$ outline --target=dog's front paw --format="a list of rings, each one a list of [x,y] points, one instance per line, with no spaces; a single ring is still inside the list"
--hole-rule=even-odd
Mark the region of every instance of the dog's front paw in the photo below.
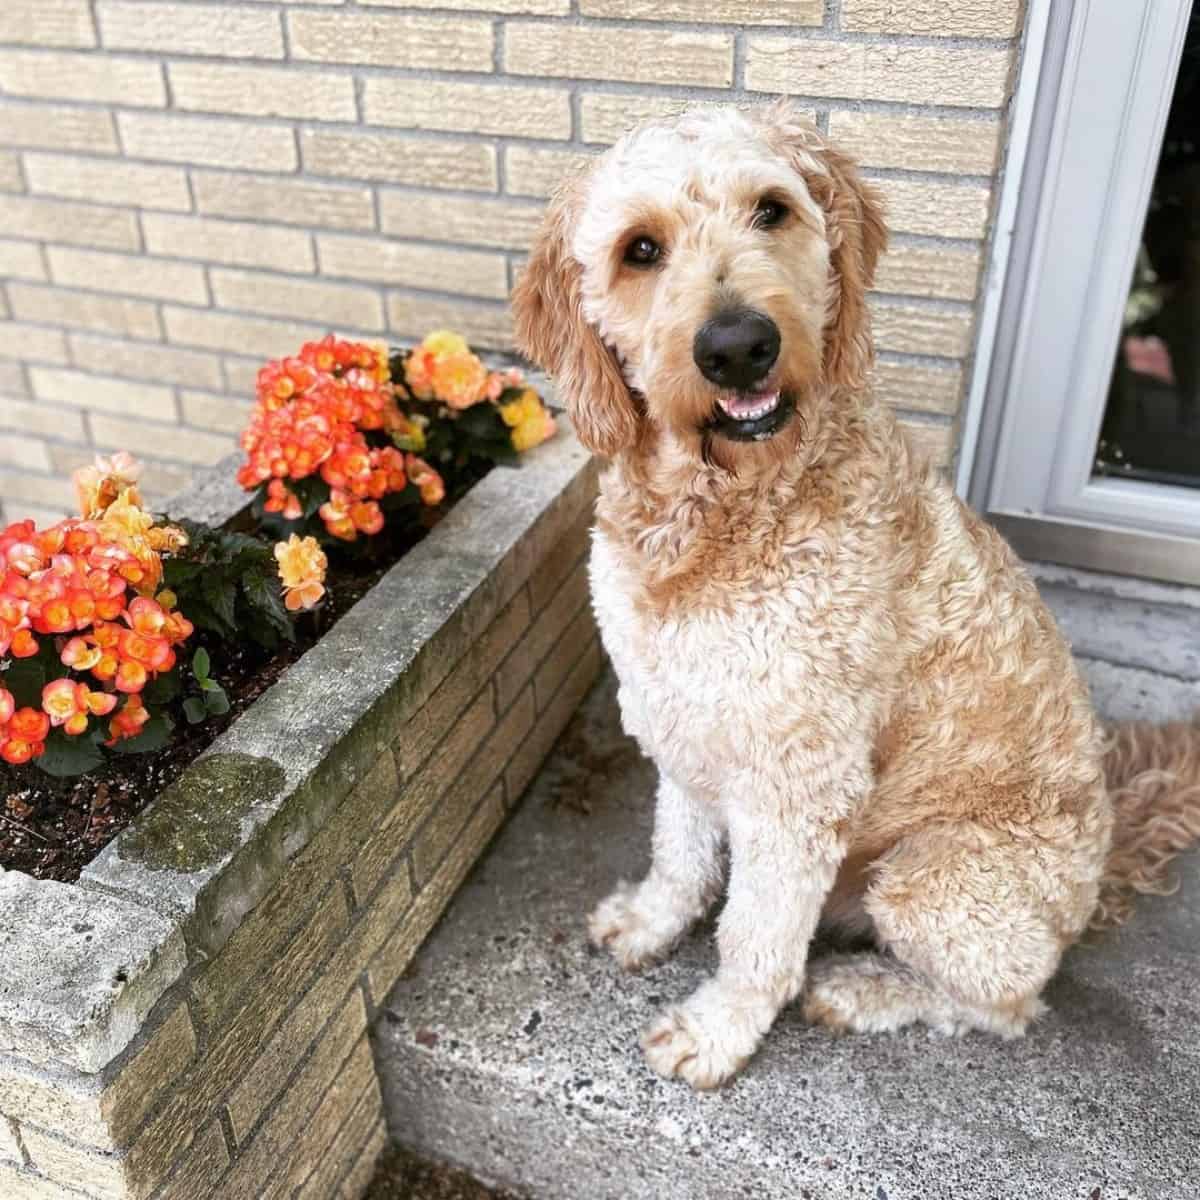
[[[764,1013],[760,1005],[739,1003],[724,997],[718,984],[712,982],[703,986],[685,1003],[667,1008],[643,1033],[641,1043],[648,1065],[664,1078],[679,1077],[698,1089],[714,1089],[737,1074],[753,1054],[765,1032]]]
[[[685,923],[671,910],[655,904],[646,895],[646,887],[623,883],[594,910],[588,921],[589,938],[595,946],[609,950],[623,969],[635,971],[665,956],[681,934]]]

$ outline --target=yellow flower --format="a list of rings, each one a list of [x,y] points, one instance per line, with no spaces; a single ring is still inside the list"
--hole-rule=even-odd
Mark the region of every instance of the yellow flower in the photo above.
[[[449,330],[437,330],[428,334],[422,342],[420,349],[432,355],[436,360],[447,356],[467,353],[469,349],[468,344],[462,336]]]
[[[531,388],[525,388],[517,399],[499,407],[499,413],[507,426],[514,428],[537,417],[544,411],[538,394]]]
[[[540,444],[554,435],[556,426],[553,415],[542,409],[538,414],[523,421],[512,430],[511,439],[515,450],[523,452]]]
[[[427,444],[425,430],[428,419],[417,415],[402,415],[400,423],[391,430],[391,437],[394,444],[402,450],[419,454],[425,450]]]
[[[484,398],[488,373],[481,361],[469,352],[459,352],[436,359],[433,366],[432,381],[436,397],[453,409],[460,410],[473,406]]]
[[[162,566],[159,551],[163,549],[174,549],[186,544],[186,535],[170,526],[160,530],[154,528],[153,517],[140,508],[140,499],[135,488],[128,485],[104,510],[96,525],[102,539],[122,547],[136,558],[142,569],[142,577],[135,582],[136,589],[141,595],[152,596],[162,579]]]
[[[91,518],[102,513],[123,493],[127,493],[135,504],[142,504],[136,489],[136,482],[142,470],[141,464],[125,451],[119,451],[110,458],[97,456],[93,465],[81,467],[72,476],[81,516]]]
[[[309,536],[302,539],[293,533],[287,542],[280,542],[273,548],[285,597],[285,604],[289,611],[312,608],[326,592],[323,583],[328,560],[314,537]]]

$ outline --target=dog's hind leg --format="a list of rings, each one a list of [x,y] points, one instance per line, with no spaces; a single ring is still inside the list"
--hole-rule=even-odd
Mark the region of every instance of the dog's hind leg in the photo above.
[[[632,971],[666,955],[694,922],[704,915],[719,893],[723,882],[723,833],[717,819],[717,808],[710,798],[684,790],[668,778],[661,778],[657,797],[652,866],[646,878],[636,885],[622,881],[614,892],[599,905],[588,920],[589,936],[595,945],[609,949],[622,967]]]
[[[972,826],[917,833],[899,843],[879,864],[864,902],[885,953],[836,956],[811,964],[804,1002],[805,1018],[837,1029],[874,1032],[921,1022],[948,1034],[975,1028],[1017,1037],[1044,1008],[1038,996],[1057,967],[1062,952],[1083,929],[1095,900],[1095,884],[1076,856]]]

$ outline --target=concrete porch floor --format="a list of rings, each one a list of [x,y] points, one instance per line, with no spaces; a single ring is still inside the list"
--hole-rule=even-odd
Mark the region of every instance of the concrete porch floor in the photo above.
[[[716,1095],[700,1095],[650,1074],[637,1047],[637,1033],[664,1002],[685,996],[716,963],[710,926],[689,937],[673,960],[638,977],[623,976],[607,956],[590,953],[583,936],[583,916],[619,877],[637,878],[647,866],[654,772],[619,733],[611,677],[598,685],[523,803],[386,1004],[377,1035],[393,1136],[427,1156],[448,1160],[542,1200],[672,1200],[737,1197],[894,1200],[1039,1197],[1090,1200],[1182,1200],[1200,1193],[1200,853],[1181,861],[1179,894],[1142,900],[1130,925],[1073,950],[1046,994],[1052,1010],[1022,1041],[1006,1043],[976,1034],[948,1041],[917,1029],[887,1036],[835,1038],[786,1012],[743,1076]],[[1044,568],[1038,580],[1080,656],[1100,711],[1111,718],[1184,716],[1200,708],[1200,598],[1193,592]]]

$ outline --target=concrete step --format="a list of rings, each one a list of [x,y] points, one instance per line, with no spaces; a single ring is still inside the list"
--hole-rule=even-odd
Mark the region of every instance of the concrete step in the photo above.
[[[619,734],[612,680],[598,685],[527,797],[385,1006],[376,1035],[392,1134],[402,1143],[542,1200],[720,1200],[737,1197],[831,1200],[1026,1200],[1181,1200],[1200,1195],[1200,854],[1184,862],[1178,896],[1143,900],[1128,927],[1071,952],[1047,994],[1052,1010],[1025,1039],[1007,1043],[978,1034],[948,1041],[916,1028],[895,1035],[835,1037],[786,1012],[742,1077],[716,1094],[700,1095],[650,1074],[637,1047],[638,1032],[665,1002],[685,996],[716,964],[710,926],[688,938],[672,961],[635,978],[621,974],[608,956],[591,953],[582,934],[585,914],[620,878],[639,878],[648,862],[653,770]],[[1169,715],[1188,699],[1156,690],[1158,677],[1139,671],[1150,705]],[[1104,684],[1119,698],[1134,688],[1129,669],[1103,663]]]

